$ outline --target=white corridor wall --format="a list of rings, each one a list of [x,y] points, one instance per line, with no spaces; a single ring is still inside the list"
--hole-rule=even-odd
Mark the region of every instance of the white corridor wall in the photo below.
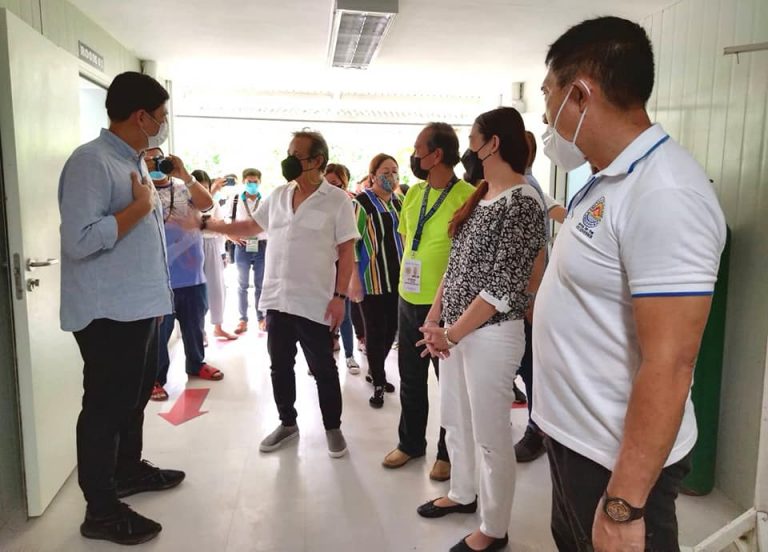
[[[661,123],[669,134],[691,151],[713,180],[733,236],[718,449],[717,486],[746,510],[754,505],[762,399],[766,360],[766,336],[768,332],[768,113],[768,51],[723,56],[724,47],[768,41],[768,0],[684,0],[642,21],[652,38],[656,57],[656,83],[649,107],[652,119]]]

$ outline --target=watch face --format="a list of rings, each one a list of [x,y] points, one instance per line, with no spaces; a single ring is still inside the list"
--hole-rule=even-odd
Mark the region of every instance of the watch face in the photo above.
[[[631,513],[629,506],[624,501],[615,499],[605,501],[605,512],[612,520],[619,522],[624,522],[630,519]]]

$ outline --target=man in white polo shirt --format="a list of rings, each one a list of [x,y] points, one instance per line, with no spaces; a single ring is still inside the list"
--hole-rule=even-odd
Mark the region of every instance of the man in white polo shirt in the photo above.
[[[270,237],[259,309],[265,311],[273,391],[281,423],[260,445],[261,452],[272,452],[298,436],[294,364],[299,342],[317,386],[329,453],[335,459],[347,453],[346,442],[340,429],[342,400],[337,368],[332,349],[332,334],[344,319],[347,293],[354,263],[354,243],[359,236],[351,202],[344,191],[329,184],[322,175],[328,160],[328,145],[318,132],[295,132],[288,149],[288,156],[282,163],[282,173],[289,183],[278,188],[260,204],[252,219],[227,224],[219,221],[203,223],[205,228],[230,235],[251,236],[267,231]]]
[[[674,505],[680,482],[689,469],[689,455],[698,435],[690,395],[693,367],[708,314],[726,232],[723,214],[707,177],[692,156],[649,119],[644,107],[653,88],[654,70],[652,47],[643,27],[622,19],[604,16],[572,27],[551,46],[546,59],[549,71],[543,83],[548,129],[544,137],[545,153],[564,170],[571,170],[588,161],[597,171],[571,203],[536,300],[533,320],[534,380],[533,419],[546,434],[553,488],[552,531],[559,550],[579,551],[678,550],[677,527]]]

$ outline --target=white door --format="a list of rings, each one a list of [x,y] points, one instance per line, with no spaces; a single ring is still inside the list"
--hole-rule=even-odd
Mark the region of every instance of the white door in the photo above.
[[[82,391],[82,363],[73,335],[60,331],[59,320],[60,288],[60,248],[57,197],[58,178],[64,163],[79,141],[78,68],[77,61],[5,9],[0,9],[0,139],[8,221],[9,247],[13,285],[13,313],[21,415],[23,457],[28,513],[31,517],[41,515],[76,465],[75,428]]]

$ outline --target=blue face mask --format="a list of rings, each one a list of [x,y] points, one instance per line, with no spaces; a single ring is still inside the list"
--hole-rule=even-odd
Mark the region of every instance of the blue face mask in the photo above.
[[[385,192],[390,193],[394,191],[394,186],[392,180],[388,176],[384,175],[379,175],[379,182],[381,187]]]
[[[150,170],[149,175],[152,180],[157,181],[163,180],[166,178],[166,174],[162,172],[158,171],[151,171]]]
[[[245,190],[247,194],[252,195],[257,195],[259,187],[259,183],[249,181],[245,183]]]

